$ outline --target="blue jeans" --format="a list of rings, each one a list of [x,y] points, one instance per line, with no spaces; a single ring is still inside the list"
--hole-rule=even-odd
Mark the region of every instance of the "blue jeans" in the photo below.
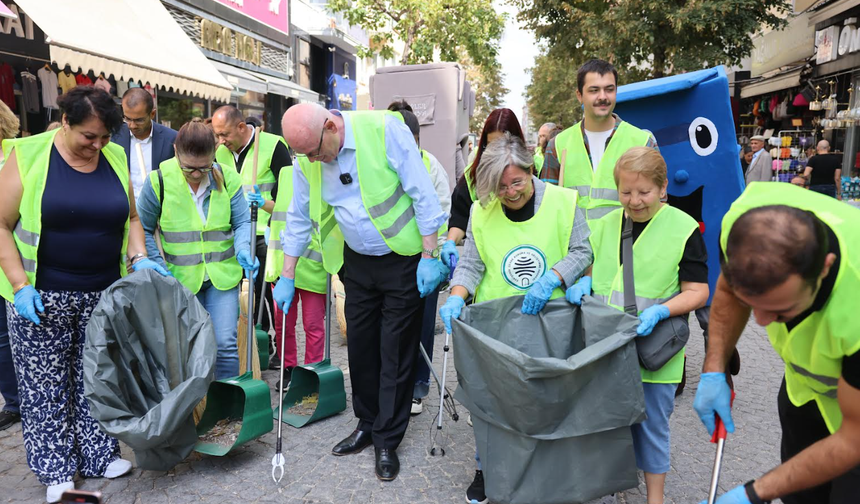
[[[0,300],[0,393],[5,401],[3,411],[18,413],[20,404],[19,399],[17,377],[16,377],[10,345],[6,314],[6,303]]]
[[[238,286],[222,292],[216,288],[207,280],[196,295],[198,300],[210,314],[215,331],[217,346],[217,353],[215,379],[224,379],[239,375],[239,363],[237,337],[237,328],[239,313],[239,301]]]
[[[435,328],[437,313],[437,304],[439,293],[438,288],[425,298],[425,307],[422,321],[422,325],[420,341],[432,361],[433,353],[435,334]],[[430,370],[419,348],[417,367],[413,395],[413,399],[420,399],[425,397],[429,394],[430,376]]]

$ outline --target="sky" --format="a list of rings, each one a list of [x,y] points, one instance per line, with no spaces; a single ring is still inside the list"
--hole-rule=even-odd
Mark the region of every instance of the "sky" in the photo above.
[[[510,91],[503,100],[503,107],[509,108],[515,112],[518,118],[522,121],[522,110],[525,103],[524,93],[527,85],[530,81],[530,75],[525,71],[534,65],[534,60],[538,54],[538,48],[532,32],[521,27],[515,18],[517,12],[514,7],[503,4],[503,0],[494,0],[494,5],[497,11],[508,13],[508,18],[500,46],[500,53],[499,57],[505,77],[504,84]]]

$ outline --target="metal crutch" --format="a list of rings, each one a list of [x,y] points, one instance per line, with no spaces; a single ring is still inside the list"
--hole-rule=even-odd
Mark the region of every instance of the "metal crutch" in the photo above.
[[[723,455],[727,433],[725,426],[719,415],[716,415],[715,422],[715,430],[710,442],[717,444],[717,448],[712,473],[712,477],[710,483],[707,504],[714,504],[717,497],[718,486],[721,469]],[[731,396],[731,405],[735,397],[735,393],[732,389]]]
[[[283,404],[284,392],[284,367],[286,366],[281,365],[280,371],[279,386],[278,419],[276,453],[272,460],[272,478],[278,484],[284,475],[285,458],[282,453]],[[284,351],[286,326],[286,310],[283,311],[282,320],[281,343],[280,347],[282,352]]]

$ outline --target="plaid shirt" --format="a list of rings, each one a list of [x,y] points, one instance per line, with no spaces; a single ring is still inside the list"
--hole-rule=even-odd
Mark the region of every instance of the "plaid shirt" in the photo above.
[[[541,180],[552,184],[559,185],[560,163],[556,152],[555,141],[555,137],[549,141],[544,154],[544,161],[543,168],[540,175]],[[579,124],[582,131],[582,136],[586,151],[593,166],[588,138],[584,128],[584,121],[580,121]],[[622,121],[618,115],[613,113],[615,124],[609,137],[607,138],[605,148],[607,148]],[[655,138],[651,135],[646,146],[660,151]]]

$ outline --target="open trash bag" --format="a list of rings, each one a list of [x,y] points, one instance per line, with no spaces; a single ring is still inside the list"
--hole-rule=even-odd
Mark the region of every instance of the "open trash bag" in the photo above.
[[[165,471],[171,469],[191,452],[198,439],[192,415],[194,408],[204,397],[213,378],[217,347],[214,330],[209,315],[193,294],[172,277],[163,277],[152,270],[144,270],[125,277],[105,290],[88,323],[83,359],[85,397],[89,402],[92,414],[104,431],[134,449],[137,465],[143,469]]]
[[[485,302],[467,307],[453,324],[454,355],[459,385],[455,396],[472,414],[476,443],[484,474],[486,496],[496,504],[560,504],[581,503],[638,485],[630,426],[645,419],[644,399],[634,338],[638,319],[585,296],[582,308],[569,304],[563,297],[552,301],[536,316],[521,314],[522,295]]]

